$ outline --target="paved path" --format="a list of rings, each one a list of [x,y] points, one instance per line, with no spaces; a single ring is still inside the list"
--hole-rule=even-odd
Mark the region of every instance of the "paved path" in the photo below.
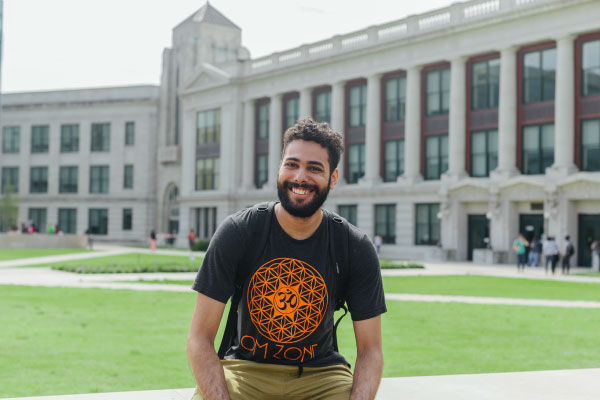
[[[388,378],[383,379],[376,399],[383,400],[407,399],[414,400],[589,400],[598,400],[600,396],[600,369],[575,369],[571,370],[521,372],[486,374],[452,375],[416,377]],[[93,394],[70,395],[20,398],[19,400],[179,400],[190,400],[194,389],[181,389]]]

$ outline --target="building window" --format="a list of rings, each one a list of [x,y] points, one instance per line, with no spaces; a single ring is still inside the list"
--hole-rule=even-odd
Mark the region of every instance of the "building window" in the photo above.
[[[384,182],[393,182],[404,173],[404,139],[399,140],[389,140],[384,142]]]
[[[64,233],[69,234],[76,234],[77,216],[77,210],[74,208],[58,208],[58,226],[60,230]]]
[[[499,77],[500,61],[497,57],[493,59],[472,63],[471,68],[471,110],[493,109],[498,107],[499,95]]]
[[[299,116],[299,97],[295,96],[285,100],[284,109],[285,114],[284,117],[284,122],[285,124],[284,131],[297,123]]]
[[[217,207],[205,207],[203,208],[196,208],[196,230],[198,238],[204,240],[209,240],[215,232],[216,228],[216,221]]]
[[[556,51],[555,48],[529,52],[523,54],[523,64],[522,68],[523,74],[523,104],[527,104],[554,100],[555,92]]]
[[[488,177],[491,171],[497,168],[498,162],[498,139],[497,130],[490,130],[486,131],[477,131],[471,132],[471,137],[470,174],[474,177]]]
[[[268,102],[257,103],[257,132],[256,137],[259,139],[265,139],[269,137],[269,129],[270,113],[269,109],[270,105]]]
[[[359,144],[352,144],[348,145],[348,162],[347,183],[357,183],[360,178],[364,176],[365,170],[365,146],[364,142]]]
[[[90,185],[89,189],[90,193],[108,193],[109,189],[109,166],[90,166]]]
[[[91,127],[91,152],[106,152],[110,151],[110,123],[93,123]]]
[[[582,161],[581,169],[584,171],[600,171],[600,119],[582,120],[581,135],[581,147]]]
[[[442,173],[446,172],[448,169],[448,135],[438,135],[434,136],[429,136],[425,138],[425,179],[430,180],[440,179]]]
[[[47,193],[48,183],[48,167],[31,167],[30,172],[30,193]]]
[[[449,110],[450,72],[449,68],[437,70],[427,72],[426,77],[426,115],[428,116],[448,114]]]
[[[375,205],[375,235],[379,235],[383,238],[383,243],[391,244],[395,243],[396,222],[395,224],[396,216],[396,206],[393,204],[388,204],[386,205]]]
[[[1,193],[18,193],[19,187],[19,167],[2,167],[1,188]]]
[[[416,204],[416,230],[415,245],[438,245],[440,242],[440,224],[437,215],[439,212],[439,204],[435,203],[431,204]]]
[[[198,159],[196,162],[196,185],[195,190],[209,190],[218,189],[219,183],[219,158],[205,158],[203,159]]]
[[[210,143],[220,143],[221,127],[220,109],[215,109],[213,110],[202,111],[197,113],[197,120],[196,143],[199,145]]]
[[[543,125],[532,125],[523,127],[522,148],[522,174],[544,174],[546,168],[551,166],[554,161],[554,124],[545,124]]]
[[[130,208],[124,208],[123,210],[122,223],[122,229],[123,231],[127,231],[132,230],[132,209]]]
[[[79,125],[75,124],[66,124],[61,126],[60,150],[62,153],[71,152],[79,152]]]
[[[355,226],[357,226],[357,205],[339,205],[338,208],[338,214],[342,217],[346,219],[349,223]]]
[[[49,148],[49,126],[45,125],[39,126],[32,126],[31,131],[31,153],[47,153]]]
[[[385,92],[384,97],[385,95],[385,122],[401,121],[405,120],[406,90],[406,77],[396,77],[392,78],[386,79],[384,88]]]
[[[88,229],[91,234],[100,235],[107,235],[108,231],[108,209],[89,209],[88,214]]]
[[[130,146],[135,144],[135,122],[126,122],[125,127],[125,144],[126,146]]]
[[[124,173],[123,188],[128,189],[132,189],[134,184],[134,166],[132,165],[125,165],[124,168]]]
[[[7,126],[3,128],[2,149],[3,153],[19,153],[20,149],[20,127],[16,126]]]
[[[255,183],[257,188],[261,188],[268,180],[268,154],[258,154],[256,157],[256,165],[255,172],[256,170],[255,179]]]
[[[316,121],[321,122],[331,123],[331,90],[319,92],[314,96],[314,116]]]
[[[366,85],[364,84],[349,87],[348,114],[349,127],[354,127],[365,126],[366,122]]]
[[[78,193],[78,166],[61,166],[59,170],[59,193]]]
[[[596,40],[583,43],[582,48],[581,76],[582,96],[600,95],[600,40]]]
[[[32,222],[36,228],[36,232],[46,232],[47,216],[47,212],[46,208],[28,208],[28,220],[32,221]]]

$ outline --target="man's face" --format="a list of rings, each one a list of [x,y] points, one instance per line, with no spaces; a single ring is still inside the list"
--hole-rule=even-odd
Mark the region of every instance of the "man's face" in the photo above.
[[[338,169],[331,174],[327,150],[316,142],[300,140],[293,140],[286,148],[279,171],[277,184],[278,194],[282,206],[291,216],[302,218],[308,218],[318,211],[327,198],[330,189],[335,187],[338,177]]]

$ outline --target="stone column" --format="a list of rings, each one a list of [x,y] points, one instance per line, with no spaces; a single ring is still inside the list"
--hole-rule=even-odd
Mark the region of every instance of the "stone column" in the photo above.
[[[299,119],[307,118],[308,117],[312,117],[312,108],[311,110],[312,102],[312,92],[311,88],[304,88],[300,91],[299,108]]]
[[[345,98],[344,91],[344,86],[345,82],[341,81],[342,82],[337,82],[332,85],[331,103],[331,126],[333,130],[345,136],[344,111]],[[343,153],[338,165],[339,175],[338,185],[342,184],[343,185],[345,181],[344,176],[344,167],[345,153]]]
[[[255,167],[254,163],[255,149],[255,104],[254,100],[249,100],[244,103],[243,131],[242,144],[243,144],[242,157],[242,189],[245,191],[249,190],[254,187],[254,171]]]
[[[506,178],[515,175],[519,173],[516,167],[516,157],[517,145],[516,136],[517,100],[517,70],[516,47],[512,47],[501,50],[500,64],[500,76],[498,130],[498,167],[494,174]]]
[[[365,175],[361,182],[371,185],[381,181],[379,164],[380,156],[381,120],[381,74],[368,75],[367,86],[367,113],[365,138],[366,156]]]
[[[407,69],[407,85],[406,108],[405,135],[405,170],[404,177],[410,181],[417,181],[422,179],[420,168],[421,142],[421,97],[420,82],[421,78],[420,74],[421,66],[414,66]]]
[[[466,175],[465,168],[465,146],[466,124],[466,81],[465,58],[461,57],[451,61],[450,103],[449,116],[449,175],[456,180]]]
[[[283,128],[282,123],[282,94],[277,94],[271,97],[270,102],[269,142],[268,147],[269,151],[268,174],[268,179],[265,187],[270,190],[275,188],[281,156]]]
[[[555,155],[554,164],[552,169],[556,172],[562,174],[568,174],[577,170],[574,164],[574,143],[575,139],[574,122],[575,93],[574,84],[574,41],[575,37],[570,35],[557,39],[557,62],[555,96]]]

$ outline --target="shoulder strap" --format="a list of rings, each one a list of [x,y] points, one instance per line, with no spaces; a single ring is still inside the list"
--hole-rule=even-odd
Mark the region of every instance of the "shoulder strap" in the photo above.
[[[265,202],[252,207],[249,223],[249,229],[252,233],[250,241],[247,245],[247,254],[238,267],[238,272],[236,276],[235,289],[234,293],[231,299],[230,307],[224,332],[218,352],[218,357],[223,360],[226,353],[233,341],[237,333],[238,313],[241,306],[241,298],[243,290],[243,285],[249,273],[253,262],[259,257],[267,243],[270,231],[270,227],[271,219],[273,214],[274,202]]]
[[[348,310],[345,304],[346,284],[349,273],[349,261],[348,250],[349,228],[347,221],[334,213],[330,213],[329,219],[330,237],[329,243],[332,260],[338,278],[336,287],[335,310],[343,309],[345,313],[337,319],[334,325],[333,340],[334,350],[338,353],[337,333],[337,329],[341,321],[347,314]]]

